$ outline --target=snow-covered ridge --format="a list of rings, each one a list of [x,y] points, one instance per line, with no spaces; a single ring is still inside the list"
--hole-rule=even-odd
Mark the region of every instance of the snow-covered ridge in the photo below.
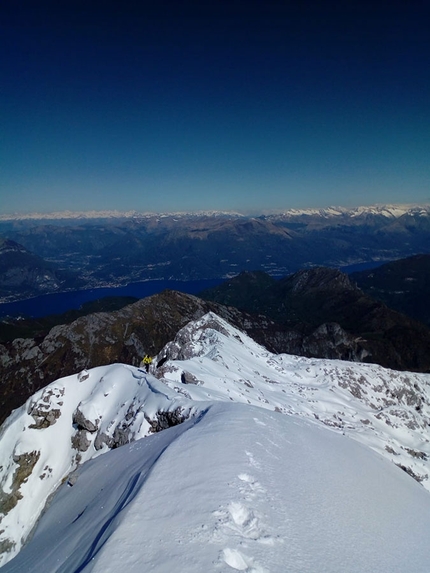
[[[189,212],[185,211],[163,212],[141,212],[134,210],[127,211],[107,210],[98,211],[92,210],[90,211],[64,211],[44,213],[35,212],[33,213],[22,213],[0,214],[0,221],[27,220],[67,220],[82,219],[86,220],[97,219],[123,219],[138,218],[136,219],[158,217],[162,218],[169,217],[176,217],[229,216],[242,217],[243,215],[235,211],[218,211],[214,210],[194,211]]]
[[[427,573],[429,560],[430,498],[427,492],[404,473],[360,444],[304,420],[229,401],[212,404],[203,415],[144,439],[107,453],[87,463],[79,469],[74,487],[63,486],[42,518],[34,537],[18,556],[5,566],[4,573],[117,573],[121,571],[163,573],[174,571],[190,573],[244,571],[248,573],[312,573],[323,571],[334,573],[360,573],[374,571],[381,573]]]
[[[2,508],[0,512],[0,546],[7,552],[0,556],[1,564],[16,554],[37,520],[48,498],[57,488],[79,465],[107,451],[148,435],[163,426],[174,425],[193,415],[195,409],[192,403],[143,371],[126,365],[112,365],[97,368],[55,381],[31,397],[24,406],[14,412],[2,426],[0,436],[0,499]]]
[[[192,400],[230,400],[258,406],[286,414],[312,419],[364,443],[406,470],[430,491],[430,375],[395,371],[372,364],[363,364],[324,359],[311,359],[283,354],[274,355],[212,313],[208,313],[202,319],[189,324],[179,331],[174,341],[166,346],[156,359],[154,374],[172,389]]]
[[[149,372],[126,365],[114,365],[97,368],[58,380],[37,393],[21,408],[13,413],[2,427],[0,437],[0,494],[2,505],[0,544],[4,564],[17,553],[40,515],[48,498],[65,479],[74,485],[83,463],[124,445],[146,437],[155,432],[190,420],[195,431],[201,425],[193,423],[216,404],[226,404],[219,412],[224,425],[235,427],[233,412],[263,429],[267,424],[287,424],[277,419],[301,420],[323,431],[327,429],[345,439],[351,438],[402,468],[409,476],[392,466],[401,476],[423,491],[429,490],[430,422],[429,375],[392,371],[377,366],[272,354],[213,313],[186,325],[155,359]],[[225,531],[241,531],[247,543],[259,539],[257,546],[265,541],[276,544],[276,536],[268,525],[257,527],[260,518],[250,515],[243,502],[222,506],[217,534],[221,539]],[[220,561],[233,569],[264,572],[246,552],[226,545]],[[240,472],[238,485],[251,496],[259,492],[252,473]],[[239,404],[251,413],[245,415],[229,408]],[[257,472],[258,464],[251,465],[252,451],[248,462],[253,472]],[[119,569],[102,569],[98,571],[114,571]],[[197,489],[203,485],[196,482]]]
[[[365,215],[377,215],[392,219],[398,218],[407,214],[426,216],[430,214],[430,204],[388,204],[382,205],[376,204],[376,205],[353,207],[355,208],[346,208],[338,206],[334,206],[326,208],[312,209],[289,209],[278,213],[286,217],[317,216],[324,218],[338,217],[345,216],[353,218]]]
[[[167,217],[189,218],[206,216],[211,217],[223,216],[234,217],[247,217],[243,212],[223,210],[178,211],[166,212],[142,212],[134,210],[125,211],[109,210],[72,211],[68,210],[48,213],[12,213],[0,214],[0,221],[27,220],[68,220],[81,219],[85,220],[98,219],[117,219]],[[344,216],[356,217],[364,215],[378,215],[390,218],[397,218],[407,214],[421,215],[425,216],[430,213],[430,204],[391,204],[381,205],[374,205],[349,208],[338,206],[332,206],[324,208],[293,209],[266,211],[267,215],[292,217],[307,216],[319,216],[324,218]]]

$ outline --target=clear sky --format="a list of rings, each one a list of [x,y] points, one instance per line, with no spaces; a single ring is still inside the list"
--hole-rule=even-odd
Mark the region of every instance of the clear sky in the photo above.
[[[261,210],[297,207],[348,206],[377,203],[430,202],[430,4],[426,0],[294,1],[194,1],[87,1],[2,0],[0,8],[0,213],[100,209],[163,211],[213,209]]]

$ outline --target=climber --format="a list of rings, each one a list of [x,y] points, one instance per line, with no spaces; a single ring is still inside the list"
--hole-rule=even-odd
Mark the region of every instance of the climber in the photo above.
[[[149,367],[152,362],[152,358],[150,356],[146,355],[145,355],[141,363],[141,365],[145,367],[147,373],[149,371]]]

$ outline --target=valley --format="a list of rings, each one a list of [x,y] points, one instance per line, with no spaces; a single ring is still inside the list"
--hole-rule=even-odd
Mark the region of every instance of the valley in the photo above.
[[[283,277],[300,269],[321,266],[340,268],[353,265],[389,261],[427,252],[430,241],[430,206],[385,206],[351,209],[336,209],[296,211],[253,216],[222,212],[216,213],[134,214],[86,218],[61,215],[39,218],[32,216],[0,219],[0,235],[40,260],[16,261],[7,271],[22,278],[13,282],[0,281],[0,298],[5,302],[42,294],[76,289],[76,284],[85,289],[112,286],[121,286],[135,282],[151,280],[172,280],[185,281],[229,278],[241,271],[261,270],[275,277]],[[41,260],[59,273],[67,273],[69,282],[48,282],[44,277]],[[0,245],[0,268],[4,256]]]

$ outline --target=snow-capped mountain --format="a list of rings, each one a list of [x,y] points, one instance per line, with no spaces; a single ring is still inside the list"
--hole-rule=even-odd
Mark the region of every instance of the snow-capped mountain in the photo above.
[[[429,374],[398,373],[377,366],[272,354],[212,312],[184,327],[154,360],[150,371],[120,364],[92,369],[54,382],[36,394],[10,416],[2,428],[0,441],[1,543],[4,564],[19,552],[56,488],[66,481],[41,519],[33,538],[14,560],[5,565],[4,571],[114,572],[124,567],[132,573],[144,570],[282,572],[287,571],[427,571],[430,554],[426,533],[430,525],[429,437],[430,431]]]
[[[190,218],[207,216],[208,217],[227,216],[242,217],[244,215],[235,211],[227,211],[209,210],[190,212],[185,211],[171,212],[163,212],[157,213],[148,211],[142,212],[134,210],[125,211],[109,210],[69,211],[63,211],[43,213],[38,212],[24,213],[0,214],[0,221],[31,220],[37,221],[74,220],[109,219],[123,219],[146,218],[185,217]]]
[[[369,215],[377,215],[392,219],[396,219],[405,215],[428,215],[430,211],[430,205],[404,204],[375,204],[377,205],[361,206],[350,208],[335,206],[325,208],[293,209],[282,211],[282,215],[289,217],[316,216],[326,218],[345,216],[353,218]]]
[[[52,221],[59,220],[88,219],[124,219],[162,217],[214,217],[218,216],[241,217],[246,217],[246,215],[237,211],[215,210],[184,211],[154,213],[150,211],[143,212],[134,210],[123,211],[111,210],[69,211],[63,211],[43,213],[39,212],[0,214],[0,221],[27,220],[48,220]],[[331,206],[324,208],[308,208],[302,209],[294,208],[283,210],[269,211],[265,214],[281,214],[287,216],[313,216],[317,215],[325,218],[346,215],[353,217],[369,214],[393,218],[401,217],[406,214],[429,214],[430,205],[404,204],[377,204],[354,207]]]
[[[18,224],[8,216],[0,218],[0,234],[22,245],[39,256],[80,274],[85,280],[87,288],[127,284],[147,280],[171,279],[184,281],[229,278],[244,270],[251,271],[262,270],[280,278],[301,269],[316,266],[342,267],[378,261],[382,262],[427,252],[430,238],[430,205],[385,205],[351,209],[337,208],[286,211],[256,215],[211,211],[191,213],[113,213],[107,212],[52,214],[42,219],[36,213],[29,218],[21,216]]]

